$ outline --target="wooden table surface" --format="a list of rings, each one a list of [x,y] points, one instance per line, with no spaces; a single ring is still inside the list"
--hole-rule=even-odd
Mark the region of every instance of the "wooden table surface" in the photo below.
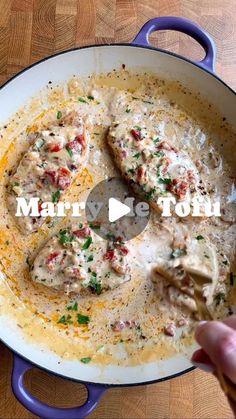
[[[178,15],[192,19],[204,27],[213,37],[217,46],[217,74],[225,80],[231,87],[236,88],[236,0],[34,0],[0,0],[0,84],[30,64],[50,54],[76,46],[97,43],[128,42],[133,38],[142,24],[152,17],[164,15]],[[138,387],[108,390],[96,411],[91,414],[91,418],[113,419],[122,418],[225,418],[233,417],[226,399],[222,393],[216,380],[208,374],[195,371],[181,377],[162,383]],[[32,370],[26,377],[27,384],[34,394],[42,400],[58,406],[69,406],[82,403],[86,396],[86,392],[83,386],[60,379],[37,370]],[[17,402],[12,394],[10,383],[12,360],[11,352],[0,343],[0,419],[35,417],[27,411]],[[152,36],[152,44],[196,59],[203,53],[197,43],[185,35],[174,32],[161,32]]]

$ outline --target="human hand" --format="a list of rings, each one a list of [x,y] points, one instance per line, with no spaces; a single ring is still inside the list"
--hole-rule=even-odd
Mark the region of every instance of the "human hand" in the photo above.
[[[197,341],[202,348],[194,352],[191,359],[193,364],[205,371],[214,373],[219,369],[236,387],[236,316],[232,316],[222,321],[217,321],[201,322],[197,328],[195,333],[195,337]],[[230,402],[235,414],[236,414],[236,403]]]

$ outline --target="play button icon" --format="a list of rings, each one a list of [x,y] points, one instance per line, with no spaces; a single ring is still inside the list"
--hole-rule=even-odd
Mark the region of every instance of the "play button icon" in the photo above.
[[[139,235],[144,230],[148,223],[150,214],[149,204],[135,196],[133,190],[129,188],[127,184],[120,178],[110,178],[99,183],[90,191],[86,203],[85,209],[87,222],[94,232],[104,239],[109,240],[117,237],[122,238],[122,241],[127,241]]]
[[[109,220],[110,222],[114,222],[116,221],[122,217],[130,213],[131,211],[131,210],[129,206],[122,203],[118,200],[114,198],[110,198],[109,201]]]

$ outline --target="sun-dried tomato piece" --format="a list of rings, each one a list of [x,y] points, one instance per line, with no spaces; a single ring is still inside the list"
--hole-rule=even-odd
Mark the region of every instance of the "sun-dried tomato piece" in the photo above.
[[[81,238],[85,238],[91,236],[91,231],[89,227],[84,227],[84,228],[77,230],[73,231],[73,233],[76,237]]]
[[[111,261],[114,261],[116,259],[115,250],[113,249],[111,249],[107,251],[104,256],[104,259]]]
[[[135,140],[140,141],[143,139],[141,131],[136,129],[131,129],[131,131],[130,131],[132,135]]]
[[[123,246],[118,249],[120,250],[122,254],[127,255],[129,252],[128,248],[125,246]]]
[[[142,181],[144,178],[145,174],[145,170],[144,166],[139,166],[137,170],[137,179],[138,181]]]
[[[85,149],[86,145],[86,142],[83,134],[79,134],[81,135],[76,136],[74,140],[70,142],[66,145],[66,148],[71,150],[74,151],[78,151],[80,148]]]
[[[63,147],[62,146],[59,142],[58,144],[49,144],[48,148],[49,152],[60,152],[58,151],[62,150]]]
[[[58,172],[57,184],[60,189],[63,190],[67,189],[70,186],[71,182],[71,172],[66,168],[63,167],[59,169]]]
[[[53,270],[53,269],[55,266],[58,261],[59,263],[60,255],[61,257],[61,252],[55,251],[48,255],[47,260],[46,258],[46,263],[49,269],[49,270]]]

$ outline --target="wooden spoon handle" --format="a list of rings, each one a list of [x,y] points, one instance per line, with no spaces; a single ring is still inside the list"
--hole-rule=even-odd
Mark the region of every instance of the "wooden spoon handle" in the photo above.
[[[228,398],[236,402],[236,385],[233,383],[223,375],[222,371],[218,368],[217,367],[216,373],[222,389]]]

